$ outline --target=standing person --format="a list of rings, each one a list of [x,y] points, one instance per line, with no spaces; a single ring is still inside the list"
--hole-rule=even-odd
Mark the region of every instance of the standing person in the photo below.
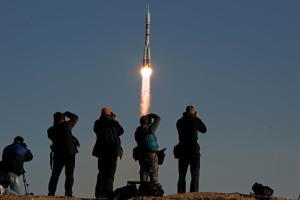
[[[140,181],[142,182],[146,182],[150,177],[150,182],[154,184],[155,185],[159,185],[158,178],[158,155],[157,157],[158,148],[157,139],[155,135],[155,132],[160,122],[160,117],[157,115],[152,113],[142,116],[140,119],[140,126],[136,129],[135,134],[135,139],[137,143],[140,154],[139,162],[140,166]]]
[[[109,107],[104,107],[101,111],[101,115],[99,119],[95,121],[94,125],[94,129],[93,129],[95,133],[97,138],[96,143],[93,149],[93,156],[98,157],[98,172],[97,181],[95,189],[95,197],[98,198],[104,198],[102,197],[108,198],[112,197],[113,189],[114,177],[116,170],[118,157],[122,157],[122,150],[120,137],[124,132],[123,128],[119,123],[116,116]]]
[[[56,191],[57,184],[63,167],[65,167],[65,177],[66,175],[65,184],[65,195],[71,197],[72,195],[72,189],[74,181],[75,156],[75,154],[78,153],[79,142],[73,135],[71,131],[77,122],[78,120],[78,116],[70,112],[60,113],[62,112],[56,112],[53,116],[54,119],[53,126],[48,129],[48,138],[52,141],[51,150],[51,164],[52,174],[49,182],[48,189],[48,196],[54,196]],[[65,120],[65,117],[69,119],[70,120]]]
[[[19,176],[25,173],[24,168],[24,162],[28,162],[32,160],[33,156],[31,152],[27,147],[22,136],[19,136],[15,137],[13,143],[5,148],[3,151],[2,157],[2,161],[0,163],[0,184],[7,188],[6,191],[7,193],[12,194],[20,195],[21,194],[19,184]]]
[[[179,144],[175,147],[174,152],[176,158],[179,158],[179,162],[178,166],[179,170],[179,176],[178,185],[177,189],[178,193],[186,193],[186,182],[185,180],[188,167],[190,164],[191,179],[190,192],[198,192],[199,190],[200,163],[200,147],[197,141],[198,139],[198,132],[205,133],[207,129],[205,125],[197,115],[197,111],[195,107],[191,105],[186,107],[186,111],[184,112],[182,117],[178,120],[176,126],[178,131],[179,137]]]

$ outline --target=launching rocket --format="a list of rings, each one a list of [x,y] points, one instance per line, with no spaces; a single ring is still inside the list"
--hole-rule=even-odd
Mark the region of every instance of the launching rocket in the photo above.
[[[147,9],[146,16],[146,29],[145,44],[143,60],[143,65],[141,69],[142,83],[141,91],[141,95],[140,112],[141,116],[148,114],[151,104],[151,77],[152,71],[151,67],[150,50],[150,13],[149,4]]]
[[[150,13],[149,4],[147,9],[146,16],[146,27],[145,44],[143,60],[143,67],[151,67],[151,63],[150,59],[151,61],[150,52]]]

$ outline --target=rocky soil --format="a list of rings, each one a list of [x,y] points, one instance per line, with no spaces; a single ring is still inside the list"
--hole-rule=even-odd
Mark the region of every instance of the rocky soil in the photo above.
[[[206,192],[203,192],[199,193],[192,193],[178,194],[170,195],[162,197],[144,197],[134,198],[131,200],[256,200],[256,198],[252,196],[236,193],[218,193]],[[18,196],[0,195],[0,200],[92,200],[94,199],[84,198],[77,198],[59,197],[37,196]],[[288,200],[288,198],[274,197],[272,197],[272,200]]]

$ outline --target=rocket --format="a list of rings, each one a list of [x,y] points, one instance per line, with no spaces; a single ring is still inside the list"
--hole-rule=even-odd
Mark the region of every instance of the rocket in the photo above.
[[[146,16],[146,27],[145,44],[143,60],[143,67],[151,67],[151,65],[150,58],[151,60],[150,53],[150,13],[149,4],[147,9]]]

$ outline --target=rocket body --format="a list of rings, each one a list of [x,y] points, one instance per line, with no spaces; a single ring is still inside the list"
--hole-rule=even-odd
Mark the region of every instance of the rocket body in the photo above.
[[[150,14],[149,5],[147,10],[146,17],[146,27],[145,44],[143,60],[143,67],[151,67],[151,63],[150,50]]]

